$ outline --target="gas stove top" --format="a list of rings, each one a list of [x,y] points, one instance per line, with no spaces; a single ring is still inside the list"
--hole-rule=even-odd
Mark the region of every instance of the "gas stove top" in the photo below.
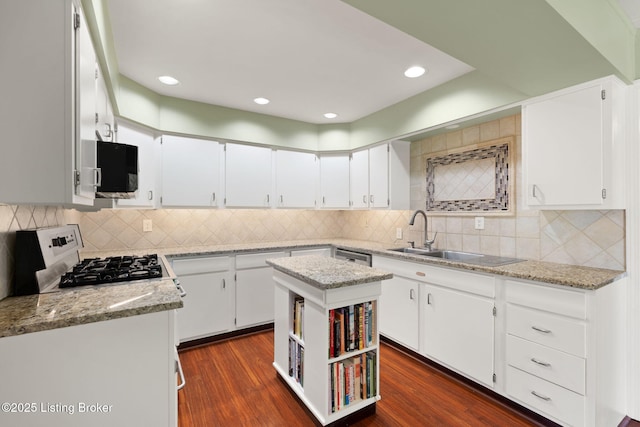
[[[64,274],[60,279],[59,288],[65,288],[79,286],[131,281],[143,279],[151,279],[164,277],[161,262],[159,262],[157,254],[151,254],[142,256],[121,256],[102,258],[88,258],[73,266],[72,270]]]

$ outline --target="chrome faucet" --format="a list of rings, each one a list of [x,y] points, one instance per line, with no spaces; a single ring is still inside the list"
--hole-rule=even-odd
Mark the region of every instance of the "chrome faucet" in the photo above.
[[[437,231],[434,235],[432,240],[428,240],[427,227],[427,217],[426,213],[422,210],[416,210],[409,221],[409,225],[413,226],[417,215],[420,214],[424,217],[424,229],[423,233],[424,235],[424,246],[427,250],[431,251],[437,235]]]

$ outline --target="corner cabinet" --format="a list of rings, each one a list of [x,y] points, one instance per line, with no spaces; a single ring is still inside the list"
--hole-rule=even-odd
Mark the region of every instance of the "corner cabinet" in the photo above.
[[[377,305],[380,292],[380,281],[340,288],[322,290],[279,271],[274,271],[275,293],[274,367],[280,376],[318,421],[323,426],[350,416],[368,415],[375,412],[375,404],[379,398],[379,341],[377,329],[378,310]]]
[[[319,166],[318,157],[314,153],[283,150],[275,150],[276,192],[277,197],[276,206],[283,208],[312,208],[316,207],[316,202]]]
[[[32,1],[3,2],[0,18],[1,37],[5,42],[0,44],[0,56],[11,59],[3,62],[0,86],[0,125],[5,143],[0,161],[0,180],[5,183],[0,191],[0,202],[15,204],[92,205],[97,177],[95,154],[95,117],[96,107],[95,54],[91,39],[79,1],[65,0],[36,0]]]
[[[410,200],[409,192],[410,186],[410,143],[403,141],[395,141],[390,143],[380,145],[364,150],[356,151],[351,154],[350,169],[350,202],[352,208],[375,208],[408,209]]]
[[[522,116],[523,172],[525,195],[524,205],[538,209],[623,209],[625,205],[624,177],[625,151],[625,117],[626,89],[623,83],[614,77],[608,77],[569,88],[529,100],[523,105]]]
[[[320,154],[320,194],[319,207],[327,209],[345,208],[349,208],[349,161],[350,156],[347,154]]]

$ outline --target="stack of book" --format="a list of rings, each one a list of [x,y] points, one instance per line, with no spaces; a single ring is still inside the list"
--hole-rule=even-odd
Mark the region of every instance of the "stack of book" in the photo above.
[[[376,352],[369,352],[341,361],[332,363],[329,368],[330,384],[329,409],[331,413],[338,411],[358,401],[376,396],[376,377],[377,371],[376,356]]]
[[[365,349],[374,344],[373,339],[375,332],[374,302],[364,302],[366,303],[357,304],[335,309],[329,310],[329,358],[337,357],[347,352]]]
[[[300,345],[297,341],[290,337],[289,340],[289,375],[298,382],[302,387],[304,384],[304,347]]]
[[[303,339],[304,335],[304,324],[303,320],[304,314],[304,298],[299,296],[295,296],[293,304],[293,321],[292,330],[295,335],[301,339]]]

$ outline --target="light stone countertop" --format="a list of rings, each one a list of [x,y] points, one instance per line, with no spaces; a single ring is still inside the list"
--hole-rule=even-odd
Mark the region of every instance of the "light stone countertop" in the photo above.
[[[120,284],[89,286],[62,290],[55,293],[6,298],[0,301],[0,337],[16,335],[172,309],[181,308],[182,303],[172,279],[164,279],[138,283],[127,282]],[[101,257],[132,254],[140,255],[155,253],[173,258],[201,256],[235,255],[260,251],[301,250],[324,246],[331,246],[408,261],[443,267],[475,271],[519,279],[542,282],[588,290],[595,290],[625,276],[625,271],[612,270],[535,261],[528,261],[496,267],[488,267],[447,260],[427,258],[419,255],[388,251],[388,247],[398,247],[402,245],[384,244],[375,242],[344,239],[310,239],[306,240],[185,247],[158,249],[81,252],[82,257]]]
[[[50,293],[6,298],[0,301],[0,337],[5,337],[66,327],[181,308],[183,303],[172,279],[146,280],[70,288]]]
[[[266,262],[277,270],[293,277],[322,290],[340,288],[384,280],[392,278],[394,275],[388,272],[342,260],[320,256],[309,255],[286,258],[267,259]]]

